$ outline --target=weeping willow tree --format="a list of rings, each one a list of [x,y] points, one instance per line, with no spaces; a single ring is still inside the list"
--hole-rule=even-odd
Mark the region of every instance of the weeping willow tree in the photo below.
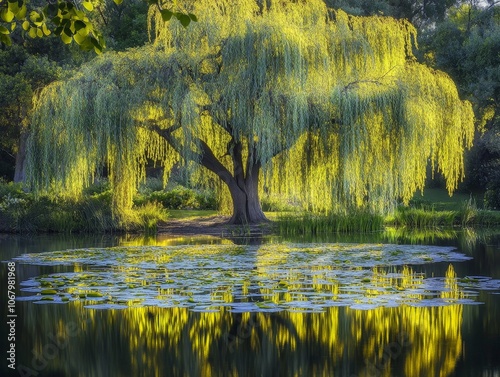
[[[263,191],[297,197],[313,211],[327,211],[358,207],[382,210],[396,200],[408,201],[417,189],[423,188],[428,166],[442,173],[451,193],[463,176],[463,151],[472,144],[473,118],[470,104],[460,100],[455,85],[447,75],[418,63],[413,54],[417,32],[408,22],[382,17],[352,17],[339,10],[327,9],[321,0],[286,1],[282,0],[200,0],[184,2],[185,11],[199,15],[198,22],[185,29],[177,23],[164,23],[159,12],[151,11],[149,24],[153,42],[147,46],[122,53],[108,53],[96,59],[73,78],[47,87],[36,99],[30,140],[27,173],[32,188],[78,195],[104,167],[110,176],[116,208],[130,208],[136,187],[145,176],[145,167],[150,160],[162,164],[166,174],[176,162],[190,163],[201,168],[194,174],[200,182],[224,187],[232,202],[232,224],[265,221],[259,199]]]

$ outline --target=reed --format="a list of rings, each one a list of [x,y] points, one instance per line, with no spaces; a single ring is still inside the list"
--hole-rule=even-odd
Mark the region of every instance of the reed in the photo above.
[[[139,207],[137,207],[134,212],[136,213],[139,220],[139,224],[142,231],[146,234],[153,234],[157,232],[157,226],[160,221],[166,221],[168,218],[168,213],[161,204],[155,202],[151,202]]]
[[[399,207],[396,211],[391,220],[385,222],[400,228],[403,226],[414,229],[444,227],[451,227],[455,224],[458,217],[457,211],[437,211],[433,209],[429,210],[414,208]]]
[[[310,234],[314,235],[328,233],[349,233],[354,232],[365,233],[383,230],[384,221],[382,216],[365,212],[356,212],[347,214],[335,214],[333,213],[326,215],[308,213],[288,214],[278,216],[276,221],[278,232],[282,235],[293,235]]]
[[[457,210],[446,210],[438,211],[433,208],[428,209],[405,207],[398,208],[394,214],[390,218],[386,218],[385,224],[397,227],[404,227],[412,229],[425,229],[449,227],[459,227],[463,228],[472,227],[491,227],[500,225],[500,212],[496,211],[484,210],[478,209],[474,201],[470,199],[463,202]]]

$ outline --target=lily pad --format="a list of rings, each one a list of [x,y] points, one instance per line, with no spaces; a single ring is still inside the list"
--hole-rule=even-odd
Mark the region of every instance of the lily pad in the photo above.
[[[78,264],[85,271],[60,273],[32,278],[21,283],[21,291],[37,294],[35,299],[19,296],[19,300],[38,300],[45,297],[55,303],[70,302],[76,299],[87,300],[89,309],[122,309],[126,307],[186,307],[193,311],[214,311],[227,306],[234,312],[310,311],[319,312],[330,306],[345,306],[362,310],[403,305],[422,306],[435,306],[475,303],[480,290],[500,291],[500,280],[478,276],[456,277],[452,275],[428,277],[408,266],[439,262],[461,262],[471,258],[449,247],[410,245],[354,244],[301,244],[279,243],[259,246],[219,245],[193,245],[158,247],[127,247],[82,249],[23,255],[15,260],[20,263],[43,265],[65,265]]]
[[[40,293],[43,295],[53,295],[59,293],[56,290],[52,289],[44,289],[43,291],[42,289]]]

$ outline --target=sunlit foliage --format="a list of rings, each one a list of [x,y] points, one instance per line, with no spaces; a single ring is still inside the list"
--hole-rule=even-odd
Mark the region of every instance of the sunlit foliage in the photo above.
[[[409,22],[380,17],[352,17],[341,11],[328,10],[321,0],[293,2],[273,1],[264,2],[224,0],[183,2],[186,11],[201,15],[187,30],[177,23],[164,24],[160,13],[150,12],[150,25],[154,43],[150,46],[118,54],[106,54],[86,67],[75,78],[49,86],[36,100],[28,170],[31,186],[38,189],[56,189],[75,196],[91,182],[99,168],[106,167],[112,179],[117,208],[129,207],[137,184],[144,178],[147,159],[159,161],[167,171],[178,161],[192,161],[206,167],[195,175],[200,182],[221,187],[217,177],[226,184],[235,200],[235,190],[243,190],[251,207],[258,196],[251,191],[278,193],[299,198],[305,207],[318,211],[343,210],[350,207],[367,207],[372,210],[386,210],[399,198],[407,202],[416,190],[423,188],[428,164],[444,174],[449,192],[455,189],[463,174],[463,150],[472,143],[473,117],[470,104],[459,99],[455,85],[448,76],[416,62],[412,50],[415,46],[416,31]],[[243,218],[253,222],[252,214],[247,213]]]
[[[95,10],[104,20],[104,13],[109,13],[103,0],[65,0],[43,1],[39,3],[22,0],[0,0],[0,46],[11,46],[13,42],[11,35],[17,28],[21,28],[25,31],[21,35],[33,38],[45,38],[51,35],[56,35],[65,44],[70,44],[74,41],[84,51],[94,51],[98,54],[102,53],[106,46],[105,40],[96,26],[91,14]],[[146,4],[160,12],[163,20],[168,21],[173,18],[178,20],[185,28],[193,21],[197,20],[196,15],[184,12],[183,8],[178,6],[176,1],[162,0],[143,0]],[[113,0],[114,5],[120,5],[124,0]]]

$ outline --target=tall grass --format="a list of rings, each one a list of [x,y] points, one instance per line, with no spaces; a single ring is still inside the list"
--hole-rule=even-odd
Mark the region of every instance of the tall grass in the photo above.
[[[168,213],[166,209],[165,210],[161,204],[154,202],[150,202],[139,207],[135,208],[135,212],[139,220],[139,225],[143,233],[147,234],[153,234],[157,232],[157,227],[159,222],[167,221],[168,217]]]
[[[479,213],[479,211],[474,200],[471,198],[463,202],[458,212],[458,216],[463,227],[467,227],[468,226],[473,225],[477,218]]]
[[[458,205],[456,210],[435,210],[433,207],[424,209],[422,208],[402,207],[398,208],[394,214],[386,219],[385,224],[398,227],[406,227],[412,229],[425,229],[449,227],[460,227],[464,228],[473,226],[486,227],[491,227],[500,225],[500,212],[478,209],[474,200],[470,199],[464,201]]]
[[[494,227],[500,225],[500,211],[479,210],[471,199],[463,202],[457,210],[436,210],[432,208],[425,208],[399,207],[394,213],[386,217],[366,212],[356,212],[348,214],[334,214],[324,215],[309,213],[288,213],[277,216],[275,221],[277,232],[282,235],[318,235],[332,233],[368,233],[383,230],[387,225],[399,229],[404,228],[409,230],[444,229],[475,227]]]
[[[490,227],[499,227],[500,225],[500,211],[484,210],[480,210],[477,214],[473,225],[475,226]]]
[[[423,228],[450,227],[454,225],[456,220],[456,211],[435,211],[434,209],[428,210],[413,208],[400,207],[396,211],[393,216],[387,218],[386,223],[399,227],[404,226],[410,228],[414,228],[418,229]]]
[[[307,234],[314,235],[328,233],[343,233],[358,232],[365,233],[383,230],[384,221],[382,216],[365,212],[356,212],[349,214],[337,214],[319,215],[310,213],[290,214],[282,215],[278,216],[276,221],[278,232],[283,235],[298,235]]]

